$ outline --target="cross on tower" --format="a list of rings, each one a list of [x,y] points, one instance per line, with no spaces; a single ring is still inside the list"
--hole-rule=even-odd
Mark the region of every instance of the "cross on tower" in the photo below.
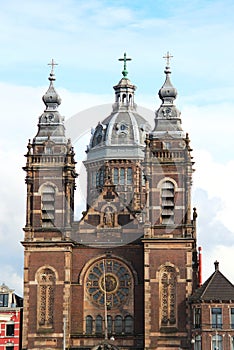
[[[54,70],[54,66],[59,65],[56,63],[55,62],[53,58],[51,61],[52,62],[47,64],[50,66],[51,66],[51,74],[53,74]]]
[[[127,58],[126,55],[126,53],[124,53],[124,58],[119,58],[119,61],[123,61],[124,63],[124,67],[122,73],[125,79],[127,76],[128,72],[126,68],[127,67],[127,63],[125,62],[133,60],[131,58]]]
[[[171,55],[170,56],[169,50],[166,55],[162,57],[165,58],[167,63],[166,63],[168,67],[170,64],[170,59],[174,57]]]

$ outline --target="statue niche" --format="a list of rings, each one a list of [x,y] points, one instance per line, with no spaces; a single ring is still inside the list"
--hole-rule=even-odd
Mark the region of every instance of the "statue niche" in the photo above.
[[[111,207],[107,207],[104,212],[103,219],[103,226],[106,227],[114,227],[114,215],[113,211]]]

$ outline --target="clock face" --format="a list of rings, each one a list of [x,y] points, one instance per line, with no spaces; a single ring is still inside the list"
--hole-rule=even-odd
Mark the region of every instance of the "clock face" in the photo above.
[[[92,265],[88,272],[86,280],[86,291],[87,295],[91,302],[104,308],[105,293],[106,295],[106,300],[107,308],[111,309],[118,307],[122,304],[126,302],[130,294],[132,284],[132,280],[131,273],[126,265],[116,259],[105,259],[99,261]]]

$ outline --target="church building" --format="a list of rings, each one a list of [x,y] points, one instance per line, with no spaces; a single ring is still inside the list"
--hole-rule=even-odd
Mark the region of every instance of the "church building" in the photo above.
[[[37,135],[28,144],[25,165],[27,193],[25,236],[22,243],[24,247],[24,298],[23,349],[78,349],[82,350],[101,349],[141,350],[148,349],[171,350],[201,348],[199,329],[194,328],[194,312],[199,312],[202,292],[198,292],[199,282],[199,271],[196,230],[196,208],[192,209],[191,192],[193,165],[189,135],[182,130],[180,113],[174,102],[178,93],[170,81],[169,53],[166,57],[165,81],[159,91],[161,103],[155,114],[155,123],[153,127],[138,113],[135,101],[135,87],[129,79],[126,65],[129,60],[124,53],[122,77],[114,89],[115,97],[111,113],[98,123],[92,134],[84,163],[87,173],[87,204],[80,221],[74,221],[74,197],[77,175],[74,148],[65,130],[64,121],[58,110],[61,100],[54,86],[54,61],[49,78],[49,88],[42,98],[46,108],[39,118]],[[234,302],[234,293],[230,285],[229,301]],[[213,350],[212,337],[208,348]]]

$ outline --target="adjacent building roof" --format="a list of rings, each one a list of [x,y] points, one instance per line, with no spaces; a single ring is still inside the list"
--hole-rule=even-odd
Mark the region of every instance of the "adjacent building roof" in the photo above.
[[[192,302],[208,302],[217,301],[221,302],[234,301],[234,286],[219,270],[219,264],[216,260],[215,265],[215,271],[206,281],[201,287],[196,290],[190,298],[191,303]]]

